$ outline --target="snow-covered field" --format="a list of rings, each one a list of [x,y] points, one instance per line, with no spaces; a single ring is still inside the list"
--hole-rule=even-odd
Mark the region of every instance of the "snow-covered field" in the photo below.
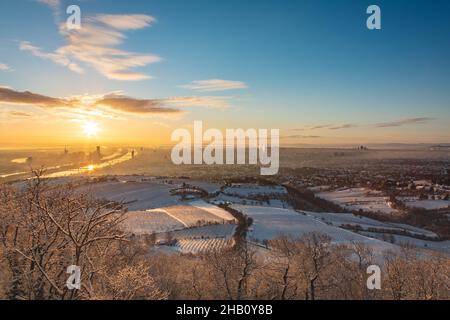
[[[226,203],[246,205],[263,206],[279,208],[291,208],[291,206],[285,201],[284,201],[277,199],[270,199],[263,201],[256,200],[231,196],[223,194],[221,194],[216,197],[214,197],[211,201],[219,203]]]
[[[159,246],[157,250],[174,253],[174,252],[185,253],[196,253],[205,252],[213,250],[219,250],[227,247],[231,247],[234,243],[233,236],[236,226],[232,224],[225,224],[221,225],[212,225],[200,227],[190,228],[172,232],[170,237],[177,240],[173,246],[163,245]],[[167,234],[159,234],[157,238],[164,241]]]
[[[225,202],[235,204],[261,206],[265,206],[279,208],[290,208],[290,206],[286,200],[287,191],[285,187],[281,186],[265,186],[254,184],[235,184],[226,188],[212,200],[216,202]],[[255,199],[259,197],[261,199]]]
[[[423,229],[404,224],[392,223],[383,222],[368,218],[352,214],[336,213],[325,213],[307,212],[307,214],[326,223],[331,224],[335,226],[340,227],[344,225],[351,226],[358,226],[365,230],[372,229],[377,229],[381,231],[385,230],[389,230],[403,232],[407,232],[413,235],[428,236],[426,237],[436,238],[438,237],[435,233],[428,230]]]
[[[428,210],[446,209],[446,208],[450,207],[450,201],[448,200],[420,200],[416,198],[406,197],[400,199],[407,207],[412,208],[422,208]]]
[[[137,235],[149,234],[166,232],[185,228],[184,224],[168,215],[167,213],[162,210],[153,210],[149,211],[135,211],[126,213],[125,220],[123,224],[125,231]]]
[[[178,241],[176,245],[172,246],[171,249],[182,253],[190,253],[194,254],[199,253],[215,250],[221,250],[228,247],[231,247],[235,242],[231,239],[224,239],[218,238],[216,239],[208,239],[186,240],[182,240]],[[163,251],[167,246],[162,246]]]
[[[330,192],[321,192],[316,194],[317,197],[334,203],[345,209],[358,211],[361,210],[368,212],[379,212],[389,214],[398,213],[398,210],[391,208],[388,204],[388,198],[384,196],[379,192],[362,188],[350,188],[348,189],[338,190]]]
[[[142,234],[147,234],[167,232],[187,228],[212,224],[218,224],[235,223],[234,217],[226,211],[218,207],[212,205],[198,199],[190,205],[180,205],[142,211],[135,211],[127,212],[125,220],[123,224],[126,231],[137,235]]]
[[[221,219],[225,220],[226,221],[231,221],[235,220],[233,216],[228,212],[225,210],[211,204],[205,202],[201,200],[196,200],[198,201],[191,201],[189,204],[194,207],[208,212],[216,216]]]
[[[175,219],[183,223],[186,227],[199,226],[207,224],[220,223],[224,223],[228,221],[214,214],[200,208],[187,205],[179,205],[177,206],[167,207],[163,209],[166,213]],[[232,221],[234,220],[232,217],[228,220]]]
[[[118,181],[111,181],[86,185],[79,188],[98,197],[125,203],[129,210],[123,225],[126,231],[137,235],[156,234],[159,239],[163,239],[170,232],[170,236],[177,241],[176,245],[166,247],[173,252],[195,253],[231,245],[236,221],[229,212],[203,200],[183,201],[177,196],[171,195],[170,191],[184,183],[201,187],[212,193],[220,188],[219,184],[207,183],[192,183],[188,180],[172,179],[162,179],[140,176],[130,176],[128,177],[118,177]],[[253,218],[254,222],[248,235],[250,241],[259,242],[272,239],[281,235],[288,235],[299,237],[312,232],[326,233],[334,244],[348,244],[355,241],[366,244],[379,253],[398,249],[397,243],[407,242],[414,243],[419,247],[441,249],[449,243],[419,240],[406,236],[395,235],[395,244],[384,241],[388,235],[391,240],[391,234],[385,231],[406,232],[412,236],[416,235],[437,238],[436,233],[406,225],[383,222],[351,214],[301,212],[293,211],[283,199],[287,189],[280,186],[262,186],[250,184],[242,184],[226,188],[223,193],[210,200],[230,202],[234,208]],[[396,213],[394,209],[390,208],[385,197],[380,193],[360,188],[328,192],[321,192],[316,195],[350,210],[378,211],[386,213]],[[360,233],[344,229],[343,226],[361,228]],[[257,195],[269,197],[268,199],[260,200],[249,199]]]
[[[415,238],[399,235],[388,235],[388,238],[394,239],[394,243],[398,245],[402,244],[403,245],[410,245],[414,246],[418,248],[427,249],[437,250],[438,251],[450,253],[450,241],[435,241],[423,240]],[[385,239],[382,234],[378,233],[366,232],[360,232],[363,234],[375,238],[382,240]]]
[[[212,193],[220,191],[220,185],[215,183],[203,182],[175,179],[169,179],[163,180],[152,177],[138,176],[120,176],[118,181],[112,181],[86,185],[78,189],[82,192],[89,192],[97,197],[119,202],[124,202],[130,211],[143,211],[153,209],[169,207],[186,204],[186,202],[181,201],[179,197],[171,194],[170,190],[179,187],[184,183],[200,187],[206,191]],[[222,193],[210,200],[221,202],[227,202],[239,204],[246,204],[284,208],[290,208],[289,204],[283,200],[277,199],[277,196],[285,195],[287,191],[284,187],[278,186],[262,186],[251,184],[245,184],[231,187],[225,189],[226,194]],[[229,213],[215,206],[210,205],[202,201],[197,201],[190,204],[193,206],[216,215],[225,220],[233,219]],[[257,195],[262,195],[270,198],[260,201],[247,198]]]
[[[139,211],[177,205],[179,202],[178,198],[171,196],[169,192],[175,186],[156,181],[147,181],[143,182],[137,181],[121,181],[117,182],[110,182],[94,184],[80,188],[81,191],[86,191],[100,198],[104,198],[112,201],[125,202],[130,211]]]
[[[399,250],[399,245],[404,244],[409,244],[422,249],[430,249],[450,253],[450,241],[443,241],[421,240],[410,236],[387,233],[382,231],[390,230],[398,232],[407,232],[412,235],[426,236],[430,238],[438,238],[436,234],[430,231],[408,225],[395,223],[387,223],[351,214],[329,213],[302,212],[286,209],[253,206],[233,205],[232,207],[253,218],[253,223],[248,237],[250,241],[261,242],[264,240],[270,240],[278,236],[287,235],[295,237],[300,237],[312,232],[316,232],[330,236],[332,244],[342,244],[361,243],[370,246],[378,258],[380,258],[389,251],[395,251]],[[362,229],[362,231],[355,232],[341,228],[342,225],[359,225]],[[370,232],[375,229],[381,230],[379,232]],[[393,244],[389,241],[394,238]],[[371,227],[371,231],[367,230]]]
[[[391,244],[330,225],[318,220],[311,216],[287,209],[272,208],[251,206],[233,205],[232,207],[253,218],[254,221],[251,227],[249,238],[260,241],[272,239],[282,235],[288,235],[296,237],[300,237],[312,232],[316,232],[328,235],[331,239],[332,243],[337,244],[348,244],[353,241],[363,243],[371,246],[375,251],[382,252],[389,250],[394,250],[396,247]]]
[[[173,239],[184,240],[196,239],[194,240],[202,239],[207,239],[218,238],[231,239],[235,231],[236,225],[232,224],[222,224],[218,225],[209,225],[200,227],[190,228],[184,228],[184,229],[172,232],[171,235]],[[164,240],[165,234],[158,234],[158,239]]]

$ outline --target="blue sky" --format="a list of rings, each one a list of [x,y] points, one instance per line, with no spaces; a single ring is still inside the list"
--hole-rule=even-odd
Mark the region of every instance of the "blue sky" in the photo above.
[[[368,142],[449,142],[450,104],[450,1],[374,1],[352,0],[345,1],[257,0],[239,1],[181,0],[117,1],[105,0],[61,1],[57,19],[51,7],[36,0],[1,0],[0,5],[0,64],[7,65],[9,70],[0,71],[0,85],[19,91],[27,90],[40,95],[59,98],[85,94],[92,95],[119,91],[135,99],[166,99],[174,97],[216,97],[225,101],[226,107],[191,105],[179,101],[167,107],[184,109],[183,115],[172,119],[156,114],[131,114],[127,120],[139,122],[143,129],[149,122],[168,123],[172,127],[187,125],[194,120],[203,120],[213,127],[252,127],[279,128],[296,143],[352,143],[356,135]],[[127,70],[153,77],[137,81],[112,79],[85,61],[75,61],[83,70],[82,75],[48,58],[44,59],[31,50],[20,50],[20,44],[26,41],[48,55],[67,44],[56,24],[66,20],[65,8],[71,4],[80,5],[83,19],[101,14],[115,15],[136,14],[150,16],[157,19],[145,27],[120,31],[126,38],[114,48],[128,52],[158,56],[162,61]],[[205,81],[219,79],[245,84],[245,88],[200,92],[185,87],[195,81]],[[376,3],[382,11],[382,30],[369,31],[366,27],[366,7]],[[19,110],[22,105],[3,102],[9,109]],[[8,127],[4,119],[1,127]]]

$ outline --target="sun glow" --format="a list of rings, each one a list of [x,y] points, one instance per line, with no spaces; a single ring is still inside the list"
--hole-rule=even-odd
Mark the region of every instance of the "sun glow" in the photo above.
[[[90,137],[96,136],[98,134],[99,130],[98,124],[95,122],[90,121],[86,121],[82,126],[85,136]]]

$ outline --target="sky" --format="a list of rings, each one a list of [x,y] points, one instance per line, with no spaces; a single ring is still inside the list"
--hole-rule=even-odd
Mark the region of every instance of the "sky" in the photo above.
[[[51,146],[91,143],[117,144],[162,145],[169,143],[171,134],[177,128],[191,128],[195,120],[203,120],[205,128],[280,129],[282,145],[356,145],[374,143],[450,143],[450,34],[450,1],[312,0],[233,0],[221,1],[199,0],[128,0],[1,0],[0,5],[0,147]],[[67,6],[76,4],[81,8],[81,30],[70,30],[66,28]],[[381,30],[368,30],[366,8],[373,3],[381,8]]]

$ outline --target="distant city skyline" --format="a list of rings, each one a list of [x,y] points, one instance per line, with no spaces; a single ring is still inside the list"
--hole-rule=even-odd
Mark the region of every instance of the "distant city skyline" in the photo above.
[[[73,145],[131,145],[158,146],[170,144],[171,132],[178,128],[190,129],[195,120],[202,120],[207,128],[280,128],[282,146],[319,146],[405,143],[410,144],[450,144],[450,88],[450,1],[381,1],[349,0],[344,3],[330,0],[317,1],[283,0],[238,1],[176,0],[128,1],[2,0],[0,7],[0,148]],[[66,30],[66,7],[77,4],[81,9],[81,30]],[[377,4],[382,11],[382,30],[367,30],[367,6]]]

